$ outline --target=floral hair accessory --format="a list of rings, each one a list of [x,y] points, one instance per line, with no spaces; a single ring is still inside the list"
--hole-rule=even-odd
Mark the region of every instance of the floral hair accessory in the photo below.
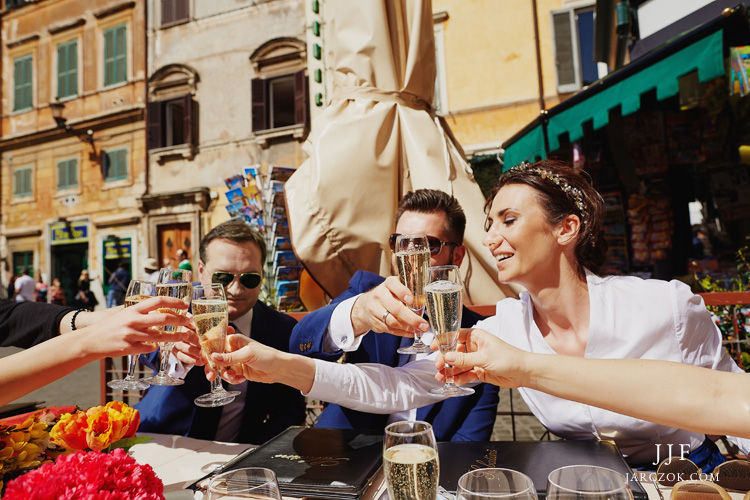
[[[98,499],[105,498],[115,500],[150,500],[163,499],[164,485],[149,465],[140,465],[122,449],[118,449],[111,453],[91,452],[78,452],[59,457],[54,463],[48,463],[8,483],[4,496],[4,500],[18,500],[32,498],[39,500]]]
[[[586,206],[583,199],[583,193],[579,188],[571,186],[559,175],[538,166],[533,166],[525,161],[510,169],[509,172],[529,172],[537,174],[543,179],[547,180],[555,184],[572,201],[579,211],[581,216],[581,222],[583,223],[587,217]]]

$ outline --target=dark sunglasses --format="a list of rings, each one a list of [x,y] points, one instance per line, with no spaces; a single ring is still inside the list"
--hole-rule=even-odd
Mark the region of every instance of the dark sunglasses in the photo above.
[[[226,287],[230,285],[234,279],[235,276],[239,276],[239,281],[245,288],[252,289],[257,287],[261,283],[262,279],[261,274],[253,272],[243,273],[238,275],[233,273],[218,271],[213,273],[212,278],[212,283],[219,283]]]
[[[459,244],[451,242],[444,242],[433,236],[427,236],[430,252],[431,256],[435,256],[441,252],[444,246],[459,246]],[[397,238],[402,235],[399,233],[392,233],[389,238],[389,246],[392,252],[396,251],[395,247]]]
[[[703,474],[700,468],[688,458],[672,457],[662,461],[657,468],[657,482],[663,486],[672,486],[681,481],[702,479],[706,476],[711,478],[714,483],[728,490],[741,491],[750,491],[750,462],[743,460],[730,460],[720,464],[709,474]]]

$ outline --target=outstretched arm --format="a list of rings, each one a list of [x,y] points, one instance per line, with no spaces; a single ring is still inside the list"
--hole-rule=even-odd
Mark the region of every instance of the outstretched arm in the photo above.
[[[61,377],[68,374],[90,362],[101,358],[143,353],[154,350],[153,342],[187,340],[191,334],[186,332],[162,333],[153,327],[168,325],[191,327],[189,318],[172,314],[151,312],[158,308],[187,308],[187,304],[179,299],[164,297],[156,297],[142,302],[119,312],[105,321],[52,338],[33,347],[4,358],[0,366],[0,405],[4,405]]]
[[[457,384],[477,379],[508,388],[525,387],[656,423],[708,434],[722,434],[750,438],[750,375],[720,371],[667,361],[631,359],[590,359],[558,355],[536,354],[516,349],[484,330],[462,330],[459,341],[466,343],[466,353],[447,353],[444,358],[439,355],[435,365],[442,370],[445,361],[457,367],[472,369],[455,376]],[[442,372],[436,378],[443,379]]]

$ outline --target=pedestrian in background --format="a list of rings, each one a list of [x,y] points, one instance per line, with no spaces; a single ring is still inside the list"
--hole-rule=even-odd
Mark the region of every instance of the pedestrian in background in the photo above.
[[[30,268],[24,268],[20,277],[16,279],[14,284],[15,300],[19,302],[29,301],[30,302],[35,300],[35,292],[36,288],[34,279],[30,275]]]
[[[89,270],[83,269],[78,280],[78,289],[74,303],[78,308],[93,311],[95,306],[98,305],[98,301],[91,290],[90,287]]]
[[[107,308],[115,307],[123,304],[128,285],[130,281],[130,274],[125,263],[121,261],[114,273],[111,274],[108,281],[109,287],[107,298]]]
[[[192,267],[190,262],[188,259],[188,255],[185,249],[179,249],[176,255],[179,262],[178,269],[184,269],[192,271]]]
[[[159,267],[156,259],[150,257],[146,259],[144,266],[144,280],[151,282],[156,282],[158,279],[159,271]]]
[[[50,299],[50,303],[61,305],[66,305],[66,300],[64,291],[58,278],[54,278],[50,287],[49,286],[48,294]]]
[[[36,302],[47,302],[48,292],[48,286],[43,280],[41,273],[36,276],[35,291],[35,298]]]

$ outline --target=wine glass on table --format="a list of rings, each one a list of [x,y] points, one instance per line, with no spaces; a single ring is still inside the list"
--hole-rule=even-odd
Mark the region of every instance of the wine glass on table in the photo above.
[[[128,372],[125,378],[120,380],[112,380],[107,383],[107,386],[115,390],[128,391],[139,391],[148,389],[150,385],[136,378],[135,374],[137,355],[128,355]],[[155,292],[155,284],[147,281],[135,280],[131,280],[128,286],[124,303],[125,307],[129,307],[154,296]]]
[[[193,318],[199,338],[203,355],[216,376],[211,382],[211,392],[197,397],[194,401],[197,406],[206,407],[215,407],[230,404],[241,391],[226,391],[221,382],[221,370],[211,361],[211,353],[224,353],[228,318],[228,308],[223,284],[217,283],[197,285],[193,287],[192,304]]]
[[[442,354],[456,350],[462,315],[462,296],[463,288],[458,267],[453,265],[429,267],[429,281],[425,288],[427,310],[432,329],[439,348]],[[433,394],[450,397],[474,394],[474,389],[459,386],[454,383],[453,369],[451,365],[445,364],[445,371],[446,379],[443,387],[429,390]]]
[[[426,235],[422,234],[398,235],[395,246],[395,253],[398,272],[401,282],[409,289],[413,299],[412,303],[407,305],[412,311],[421,316],[424,312],[425,298],[424,288],[427,282],[430,259],[430,248]],[[399,348],[397,352],[403,354],[432,353],[431,349],[421,339],[421,332],[415,329],[413,345]]]
[[[160,296],[177,298],[189,304],[192,296],[192,274],[191,270],[165,268],[160,270],[156,286],[156,295]],[[167,372],[169,357],[175,342],[159,342],[161,358],[159,372],[155,376],[141,380],[152,385],[159,385],[172,386],[185,384],[183,380],[169,376]],[[186,314],[187,309],[159,308],[156,312],[180,315]],[[175,332],[177,327],[164,324],[161,329],[165,332]]]
[[[432,427],[429,423],[422,421],[400,421],[388,425],[385,429],[383,466],[388,492],[388,499],[393,500],[436,500],[439,482],[439,464],[437,446]]]
[[[626,478],[623,474],[607,468],[587,465],[574,465],[555,469],[548,476],[546,495],[547,500],[633,500],[633,495]]]
[[[218,475],[211,480],[208,486],[206,500],[233,499],[242,499],[247,498],[269,500],[282,500],[275,473],[271,469],[255,467],[234,470]]]
[[[500,468],[483,468],[468,472],[458,479],[456,500],[487,500],[492,499],[515,500],[537,500],[537,494],[532,480],[524,474],[515,470]]]

